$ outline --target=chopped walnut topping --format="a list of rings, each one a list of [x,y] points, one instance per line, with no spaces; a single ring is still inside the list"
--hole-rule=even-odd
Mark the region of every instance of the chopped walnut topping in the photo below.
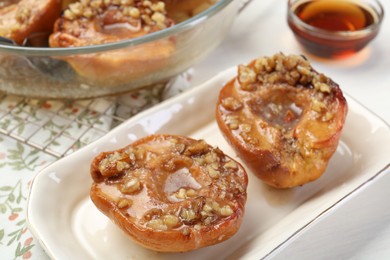
[[[332,113],[328,112],[327,111],[323,117],[322,116],[322,121],[324,122],[331,121],[329,120],[333,119],[334,115]]]
[[[174,192],[174,196],[178,199],[184,200],[185,199],[195,197],[197,196],[197,194],[195,190],[190,188],[191,189],[180,188],[175,194]]]
[[[214,179],[219,178],[220,174],[220,172],[216,169],[210,165],[208,165],[207,168],[208,173],[210,176],[210,177]]]
[[[273,73],[268,74],[267,82],[273,84],[278,83],[278,82],[283,80],[283,76],[279,73],[275,72],[271,72]]]
[[[238,116],[228,115],[226,119],[226,123],[228,124],[229,128],[233,130],[237,130],[239,128],[240,120],[239,122],[239,118]]]
[[[220,206],[218,202],[214,201],[212,201],[211,204],[212,209],[216,212],[219,212],[220,208]]]
[[[240,126],[240,130],[247,133],[251,131],[251,127],[252,128],[250,124],[241,124]]]
[[[187,147],[187,151],[189,154],[190,155],[204,154],[205,153],[209,150],[209,146],[208,145],[204,140],[201,140],[196,142],[190,146]]]
[[[327,77],[321,74],[319,75],[314,71],[307,60],[300,56],[294,55],[285,56],[284,54],[280,53],[270,57],[261,57],[254,62],[254,70],[253,70],[246,66],[240,65],[238,71],[238,80],[240,81],[242,90],[254,88],[254,83],[258,82],[264,84],[271,83],[269,84],[286,83],[295,87],[299,83],[306,87],[312,87],[316,90],[323,93],[331,93],[331,86]]]
[[[123,209],[131,207],[133,203],[133,201],[129,199],[120,199],[117,204],[117,205],[119,209]]]
[[[140,20],[143,24],[149,26],[145,29],[146,33],[153,29],[160,30],[166,28],[172,24],[171,20],[167,20],[167,13],[164,2],[155,0],[151,1],[145,0],[90,0],[92,1],[84,0],[69,4],[68,8],[64,11],[63,15],[64,19],[73,20],[85,18],[86,19],[91,19],[108,11],[114,12],[112,18],[118,22],[130,22],[136,20]],[[29,13],[26,12],[30,10],[24,7],[19,15],[21,20],[28,18]]]
[[[129,169],[130,167],[130,166],[127,162],[121,161],[117,161],[116,166],[117,170],[120,172],[126,169]]]
[[[296,68],[297,65],[300,58],[300,57],[295,55],[291,55],[289,58],[283,59],[282,60],[283,65],[286,70],[289,71],[290,71]]]
[[[236,163],[232,160],[228,160],[230,161],[227,161],[224,165],[225,168],[230,169],[237,169],[238,166],[237,163]]]
[[[210,225],[216,220],[217,220],[218,217],[214,215],[210,216],[207,216],[203,221],[204,224],[206,225]]]
[[[315,89],[320,91],[324,93],[330,93],[331,89],[330,91],[330,86],[327,84],[323,82],[318,78],[320,77],[315,77],[313,80],[313,84]]]
[[[184,227],[183,229],[182,227],[181,233],[186,236],[188,236],[190,233],[190,229],[188,227]]]
[[[146,151],[143,149],[138,149],[134,152],[135,158],[135,160],[141,160],[141,161],[145,159],[147,155],[147,151]],[[129,156],[131,159],[130,155]]]
[[[266,72],[270,72],[274,70],[275,66],[275,61],[272,59],[268,59],[264,57],[261,57],[255,61],[254,67],[257,73]]]
[[[229,205],[224,205],[226,206],[221,207],[219,212],[220,212],[221,215],[225,217],[230,216],[233,214],[233,211]]]
[[[195,162],[199,165],[201,165],[205,164],[205,160],[204,157],[195,157],[193,158]]]
[[[152,3],[150,1],[146,0],[144,0],[142,3],[143,6],[147,7],[151,7]]]
[[[208,203],[203,206],[203,211],[209,213],[207,212],[211,212],[213,210],[212,206]]]
[[[178,144],[176,145],[175,146],[176,153],[177,151],[180,155],[181,154],[185,151],[186,147],[184,144]]]
[[[99,166],[99,170],[103,176],[105,176],[113,174],[113,172],[109,169],[112,167],[114,167],[118,170],[116,171],[121,171],[127,167],[125,162],[119,161],[125,158],[125,155],[116,152],[114,153],[109,155],[105,158],[100,161]]]
[[[192,197],[196,197],[197,195],[196,191],[193,189],[188,189],[186,192],[186,196],[190,198]]]
[[[237,130],[239,127],[238,122],[233,121],[232,123],[231,121],[229,125],[230,129],[234,130]]]
[[[156,12],[165,12],[165,3],[160,1],[156,3],[151,5],[151,9]]]
[[[130,5],[134,3],[134,0],[121,0],[120,4],[121,2],[121,5]]]
[[[169,215],[164,215],[162,218],[162,222],[169,228],[175,228],[181,225],[180,219],[177,216],[168,214]]]
[[[317,112],[319,113],[322,112],[323,109],[326,109],[326,104],[324,102],[320,101],[316,98],[312,98],[312,109]]]
[[[16,14],[16,19],[21,23],[23,23],[29,20],[31,15],[31,7],[24,6],[20,6],[17,11]]]
[[[227,194],[226,191],[221,191],[218,197],[219,199],[224,200],[226,198],[230,200],[231,200],[232,196],[233,197],[232,193]]]
[[[176,198],[181,199],[185,199],[187,198],[186,194],[186,190],[184,188],[180,188],[179,190],[175,195]]]
[[[181,215],[182,219],[188,222],[192,221],[192,220],[196,219],[196,216],[197,218],[195,211],[193,209],[189,209],[183,208],[182,209],[180,213],[180,217]]]
[[[140,10],[134,7],[130,7],[129,10],[129,14],[132,18],[136,18],[136,19],[140,17],[141,12],[139,11]]]
[[[241,132],[240,135],[245,141],[247,143],[255,146],[256,145],[258,144],[258,139],[255,137],[251,135],[246,132]]]
[[[233,97],[228,97],[222,100],[222,104],[224,108],[230,111],[236,111],[242,108],[243,106],[241,102]]]
[[[303,66],[299,65],[296,68],[297,70],[301,75],[310,76],[312,75],[312,73],[310,69],[311,68],[307,66]]]
[[[167,224],[166,226],[163,222],[163,220],[159,219],[153,219],[148,222],[147,223],[146,225],[151,228],[156,230],[160,230],[164,231],[168,229]]]
[[[254,83],[256,80],[256,73],[252,69],[248,67],[243,65],[239,65],[238,67],[239,79],[240,83],[243,84],[250,83]]]
[[[164,22],[166,18],[163,14],[159,12],[155,12],[151,17],[152,20],[158,23],[162,23]]]
[[[204,156],[204,159],[205,163],[210,164],[214,162],[218,162],[219,159],[217,154],[213,151],[212,151],[208,153]]]
[[[135,177],[131,177],[133,178],[129,178],[126,182],[122,184],[121,188],[121,192],[125,194],[132,194],[141,190],[142,188],[142,187],[141,183],[139,179]]]
[[[154,24],[153,23],[153,22],[149,15],[145,14],[144,14],[142,15],[141,16],[141,17],[145,23],[145,24],[150,25]]]

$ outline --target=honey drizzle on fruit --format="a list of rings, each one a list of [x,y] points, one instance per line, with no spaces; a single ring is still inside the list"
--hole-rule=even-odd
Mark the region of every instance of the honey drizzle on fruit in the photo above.
[[[244,178],[242,170],[236,163],[222,155],[221,151],[216,148],[212,148],[203,141],[198,141],[184,145],[178,140],[171,138],[163,139],[157,138],[146,143],[109,154],[100,161],[99,168],[102,175],[109,179],[120,174],[119,181],[114,182],[106,181],[96,184],[105,197],[114,203],[126,214],[137,219],[141,225],[157,230],[179,229],[184,235],[191,231],[193,235],[204,226],[208,226],[232,215],[238,206],[232,198],[236,195],[240,201],[241,194],[245,194],[245,188],[238,180]],[[126,184],[126,180],[131,180],[129,193],[122,188]],[[183,156],[188,156],[194,161],[190,163]],[[239,177],[229,173],[238,171]],[[139,184],[132,179],[137,178]],[[186,229],[190,227],[195,229]]]

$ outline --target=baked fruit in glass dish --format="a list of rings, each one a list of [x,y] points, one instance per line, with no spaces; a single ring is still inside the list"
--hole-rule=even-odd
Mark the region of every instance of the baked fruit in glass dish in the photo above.
[[[130,1],[80,1],[71,3],[54,25],[54,31],[49,40],[50,47],[73,47],[88,46],[116,42],[126,39],[136,38],[174,26],[174,21],[166,15],[165,2],[153,0],[132,0]],[[68,56],[64,58],[78,74],[92,82],[97,82],[101,84],[108,84],[120,85],[134,78],[144,75],[165,65],[168,57],[172,54],[175,49],[174,38],[166,38],[137,47],[125,48],[108,52]]]
[[[167,11],[175,21],[176,22],[181,22],[186,20],[201,13],[209,8],[217,2],[220,0],[163,0],[166,6]]]
[[[137,0],[64,0],[59,5],[63,13],[55,12],[58,20],[50,22],[50,31],[34,33],[25,37],[22,43],[16,42],[5,35],[0,39],[0,90],[9,94],[26,96],[35,98],[68,99],[77,99],[104,96],[139,90],[143,88],[153,89],[166,85],[176,77],[204,58],[221,43],[230,28],[238,10],[238,1],[230,0],[180,0],[180,6],[177,1]],[[0,2],[0,7],[7,9],[6,5],[16,3],[16,0]],[[29,1],[29,6],[36,8],[41,1]],[[8,22],[2,24],[12,27],[14,23]]]
[[[289,188],[301,185],[318,179],[324,172],[332,155],[336,151],[347,113],[347,103],[338,85],[328,77],[318,72],[312,68],[308,60],[301,56],[278,53],[271,57],[261,57],[251,62],[246,66],[242,65],[238,66],[238,75],[224,86],[220,93],[216,110],[216,120],[221,131],[227,140],[236,151],[238,155],[254,174],[267,184],[276,188]]]
[[[100,153],[91,163],[91,174],[93,181],[90,196],[95,206],[115,223],[134,241],[142,246],[156,251],[167,252],[185,252],[216,244],[228,239],[238,231],[244,215],[246,199],[246,192],[248,181],[246,172],[242,166],[217,148],[213,148],[203,140],[197,140],[184,136],[159,134],[145,137],[138,140],[128,146],[116,151]]]
[[[0,36],[13,40],[16,44],[22,44],[29,37],[35,33],[44,33],[49,34],[52,30],[52,25],[56,19],[60,16],[61,8],[61,0],[6,0],[0,2]]]

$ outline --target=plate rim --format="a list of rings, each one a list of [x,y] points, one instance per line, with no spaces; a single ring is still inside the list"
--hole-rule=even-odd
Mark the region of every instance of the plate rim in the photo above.
[[[359,193],[371,185],[373,182],[378,180],[390,170],[390,162],[386,165],[376,173],[357,187],[349,192],[334,203],[330,206],[321,212],[308,222],[304,225],[299,228],[288,237],[270,251],[259,259],[266,259],[271,257],[276,254],[291,242],[292,242],[305,232],[308,229],[319,223],[322,220],[331,213],[337,209],[337,207],[341,206],[345,203],[350,199],[351,199]]]

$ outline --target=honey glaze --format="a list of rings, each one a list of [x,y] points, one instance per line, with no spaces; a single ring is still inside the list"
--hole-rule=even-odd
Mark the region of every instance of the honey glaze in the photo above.
[[[298,124],[301,119],[303,108],[308,102],[306,97],[298,92],[307,92],[305,89],[293,87],[294,86],[284,86],[285,89],[280,89],[276,88],[265,94],[260,92],[258,98],[251,99],[248,103],[250,109],[252,113],[266,122],[266,123],[278,128],[283,128],[286,130],[291,130]]]
[[[91,188],[91,199],[100,210],[109,217],[134,239],[146,247],[159,251],[172,252],[182,252],[221,242],[234,234],[240,225],[243,214],[246,198],[247,176],[244,168],[217,148],[211,146],[203,140],[196,140],[184,136],[164,135],[151,135],[137,141],[128,146],[116,151],[102,153],[95,158],[91,164],[91,174],[94,182]],[[150,243],[146,244],[138,239],[144,235]],[[205,235],[210,238],[204,239]],[[213,233],[208,232],[212,229]]]
[[[109,35],[113,35],[119,37],[123,37],[123,38],[136,33],[140,33],[142,29],[141,27],[141,23],[139,22],[134,24],[126,23],[121,23],[109,24],[102,27],[102,33]]]
[[[288,23],[298,41],[307,50],[311,53],[321,57],[342,57],[356,53],[366,46],[377,34],[379,30],[379,25],[383,15],[383,10],[363,1],[337,0],[298,1],[289,1],[290,8],[288,18]]]
[[[378,20],[378,18],[373,11],[364,6],[361,6],[356,3],[347,1],[339,1],[312,1],[306,2],[298,6],[295,11],[296,14],[301,20],[310,25],[318,28],[333,31],[354,31],[362,29],[369,26]]]
[[[177,202],[183,200],[185,196],[182,196],[181,200],[177,195],[179,195],[175,193],[182,190],[179,189],[185,189],[190,190],[188,189],[196,190],[202,188],[202,185],[198,183],[196,179],[192,176],[188,168],[182,168],[173,173],[168,176],[164,184],[164,191],[170,202]],[[187,191],[186,194],[187,196]]]

